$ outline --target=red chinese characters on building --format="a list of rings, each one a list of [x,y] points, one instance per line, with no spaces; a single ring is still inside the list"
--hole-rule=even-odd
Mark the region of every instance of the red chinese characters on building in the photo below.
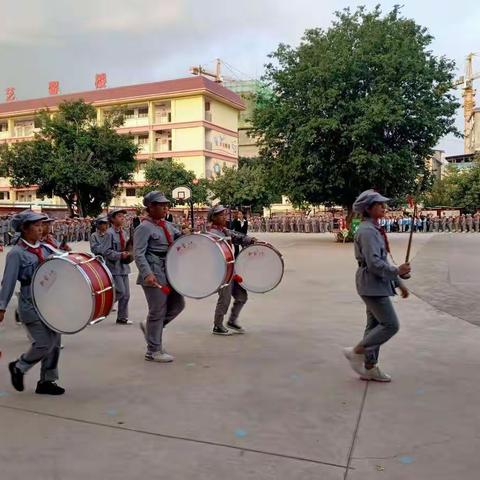
[[[51,81],[50,80],[48,90],[49,88],[49,95],[58,95],[59,93],[59,82],[57,81]]]
[[[96,89],[106,88],[107,84],[107,78],[106,73],[99,73],[101,74],[96,74],[95,81],[95,85]]]
[[[15,92],[15,88],[13,87],[8,87],[6,90],[6,101],[12,101],[16,100]]]

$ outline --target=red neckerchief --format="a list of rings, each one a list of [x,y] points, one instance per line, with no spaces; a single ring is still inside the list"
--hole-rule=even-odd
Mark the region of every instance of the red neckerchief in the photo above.
[[[125,250],[126,245],[124,236],[122,227],[117,233],[119,234],[120,242],[120,248],[122,252]]]
[[[166,226],[166,222],[164,219],[156,220],[150,217],[146,217],[141,221],[149,221],[154,224],[160,227],[163,231],[165,235],[168,245],[170,246],[173,242],[172,236]]]
[[[22,239],[22,242],[26,250],[33,254],[37,256],[39,263],[40,264],[44,262],[45,261],[45,257],[44,256],[40,245],[37,247],[33,247],[29,245]]]
[[[374,223],[375,226],[382,236],[385,242],[387,253],[391,254],[391,251],[389,242],[385,228],[382,226],[378,225],[378,223]]]

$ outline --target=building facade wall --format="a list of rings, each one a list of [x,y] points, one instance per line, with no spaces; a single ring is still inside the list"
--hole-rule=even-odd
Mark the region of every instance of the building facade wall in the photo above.
[[[238,120],[240,108],[214,98],[206,92],[179,97],[165,95],[160,98],[154,95],[143,100],[110,102],[107,106],[97,105],[97,121],[102,122],[109,110],[123,108],[127,113],[124,125],[118,129],[119,133],[132,135],[139,148],[137,169],[133,176],[132,183],[121,186],[119,195],[113,200],[112,205],[133,206],[140,204],[140,188],[145,185],[144,167],[148,161],[160,161],[171,158],[180,162],[189,170],[193,171],[197,178],[214,177],[214,169],[219,169],[218,165],[236,165],[238,161]],[[34,119],[35,111],[28,114],[17,114],[13,112],[8,116],[0,116],[0,143],[12,143],[31,139],[35,131]],[[34,202],[57,206],[65,205],[60,198],[46,198],[42,201],[36,197],[35,187],[17,191],[11,187],[8,179],[0,177],[0,205]]]

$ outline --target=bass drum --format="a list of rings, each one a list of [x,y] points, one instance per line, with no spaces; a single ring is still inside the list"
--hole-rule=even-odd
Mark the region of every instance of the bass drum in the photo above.
[[[110,312],[115,301],[115,290],[113,286],[113,279],[103,260],[88,253],[68,253],[68,254],[50,256],[36,268],[32,280],[32,294],[34,306],[41,320],[54,331],[64,334],[73,334],[82,330],[89,324],[97,323],[105,318]]]
[[[272,290],[279,285],[283,277],[284,271],[284,263],[281,254],[271,245],[267,243],[258,242],[243,249],[237,257],[235,264],[235,274],[238,279],[238,283],[246,290],[254,293],[265,293]]]
[[[186,297],[198,299],[205,298],[215,293],[222,287],[231,281],[234,271],[234,253],[229,243],[228,238],[219,236],[213,233],[196,233],[178,238],[169,248],[166,258],[166,271],[169,284],[174,290]]]

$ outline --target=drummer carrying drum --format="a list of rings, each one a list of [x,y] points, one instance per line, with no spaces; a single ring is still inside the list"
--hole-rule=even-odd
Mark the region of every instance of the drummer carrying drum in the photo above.
[[[124,228],[126,210],[118,208],[109,212],[108,216],[111,226],[107,231],[103,239],[102,245],[98,251],[98,254],[102,255],[106,261],[107,266],[113,276],[118,304],[118,311],[116,323],[119,325],[130,325],[133,323],[128,317],[128,306],[130,297],[129,280],[130,266],[126,261],[130,255],[127,249],[128,233]]]
[[[40,380],[37,385],[36,394],[61,395],[66,391],[55,383],[58,378],[57,366],[60,353],[60,334],[52,330],[41,321],[33,305],[31,291],[31,283],[33,274],[36,268],[51,252],[48,247],[38,242],[42,236],[42,222],[48,218],[46,215],[27,210],[14,216],[11,224],[13,229],[21,234],[17,243],[7,255],[5,268],[0,293],[0,323],[4,318],[6,308],[14,292],[17,280],[21,284],[19,300],[19,312],[27,330],[33,340],[29,351],[21,355],[19,359],[9,364],[12,384],[17,391],[24,391],[24,374],[33,367],[36,363],[41,362],[41,369]]]
[[[174,357],[163,350],[162,342],[163,328],[182,312],[185,306],[184,298],[177,292],[167,286],[165,262],[168,248],[182,233],[171,223],[165,220],[170,201],[163,194],[155,190],[145,195],[143,202],[148,214],[134,231],[134,258],[139,271],[137,283],[142,286],[148,305],[147,325],[141,324],[147,344],[147,351],[145,355],[145,360],[163,363],[173,362]]]
[[[236,333],[245,333],[245,330],[237,322],[240,313],[248,298],[247,291],[238,284],[234,279],[227,285],[221,288],[218,293],[219,297],[216,306],[214,320],[213,334],[226,336],[231,334],[230,329]],[[255,243],[256,239],[226,228],[227,223],[226,210],[222,205],[218,205],[210,209],[207,219],[211,223],[210,232],[222,237],[229,237],[234,245],[238,245],[245,247]],[[232,297],[233,295],[234,301],[227,324],[228,329],[223,325],[224,317],[228,311]]]

